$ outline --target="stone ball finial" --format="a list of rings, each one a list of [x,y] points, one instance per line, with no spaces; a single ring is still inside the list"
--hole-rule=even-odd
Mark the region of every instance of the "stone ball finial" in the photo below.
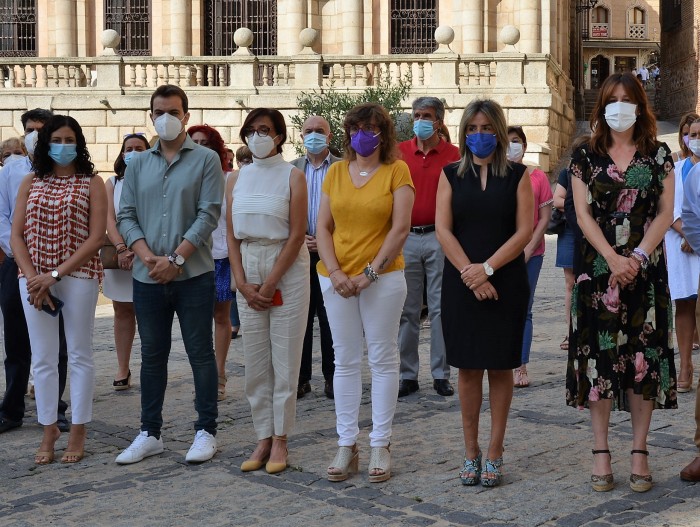
[[[234,41],[237,46],[246,48],[250,46],[253,42],[254,37],[253,33],[250,29],[245,27],[241,27],[235,31],[234,36]]]
[[[441,45],[447,45],[451,44],[454,40],[455,34],[453,28],[444,25],[436,28],[434,35],[436,41]]]
[[[500,34],[500,38],[501,42],[508,46],[513,46],[519,42],[520,38],[520,32],[518,28],[512,25],[507,25],[502,28]]]
[[[318,32],[315,28],[307,27],[302,30],[299,35],[299,40],[302,46],[310,48],[315,44],[318,38]]]
[[[116,30],[111,29],[107,29],[102,32],[101,37],[101,42],[104,48],[117,48],[120,43],[120,37]]]

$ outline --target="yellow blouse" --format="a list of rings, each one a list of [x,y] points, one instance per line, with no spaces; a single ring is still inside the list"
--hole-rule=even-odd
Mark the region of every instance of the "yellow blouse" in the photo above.
[[[360,188],[355,187],[351,179],[348,160],[332,164],[322,186],[322,191],[330,198],[330,208],[335,227],[332,236],[335,253],[340,267],[347,276],[355,276],[361,274],[368,263],[375,258],[392,226],[393,192],[401,186],[407,185],[414,189],[409,169],[405,162],[398,160],[390,164],[382,164],[368,182]],[[385,267],[383,273],[404,269],[403,254],[399,253],[395,260]],[[324,276],[328,277],[328,271],[322,260],[317,265],[317,271]]]

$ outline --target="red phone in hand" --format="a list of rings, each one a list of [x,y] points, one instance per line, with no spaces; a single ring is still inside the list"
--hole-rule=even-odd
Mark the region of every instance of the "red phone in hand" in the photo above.
[[[272,306],[279,306],[283,305],[282,295],[280,290],[276,289],[273,296],[272,302]]]

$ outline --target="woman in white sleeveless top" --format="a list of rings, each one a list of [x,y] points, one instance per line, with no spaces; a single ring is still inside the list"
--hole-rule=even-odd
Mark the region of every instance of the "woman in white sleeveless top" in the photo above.
[[[228,184],[228,205],[232,211],[227,224],[229,256],[237,290],[241,293],[236,296],[242,327],[246,327],[242,337],[245,369],[245,392],[251,406],[252,418],[258,441],[255,451],[241,467],[244,472],[265,467],[268,473],[282,472],[287,466],[287,436],[294,424],[296,408],[296,391],[309,303],[309,254],[304,242],[307,218],[307,193],[304,173],[283,159],[281,153],[287,134],[283,115],[275,109],[259,108],[249,112],[239,135],[253,153],[253,163],[242,168],[236,182]]]
[[[127,134],[123,140],[122,147],[114,166],[115,175],[107,180],[106,185],[108,201],[107,234],[110,240],[116,246],[119,269],[104,269],[103,294],[112,301],[114,312],[114,331],[118,368],[113,383],[114,391],[128,390],[131,386],[131,374],[129,365],[132,346],[135,334],[136,324],[132,293],[132,268],[134,253],[128,249],[116,226],[116,215],[119,211],[119,204],[126,167],[133,156],[150,148],[148,140],[141,134]]]

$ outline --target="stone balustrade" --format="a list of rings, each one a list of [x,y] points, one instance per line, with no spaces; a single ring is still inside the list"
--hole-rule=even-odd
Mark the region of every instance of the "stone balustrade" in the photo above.
[[[147,110],[150,95],[155,87],[167,83],[180,85],[190,96],[190,124],[207,123],[218,128],[227,143],[238,144],[238,129],[250,107],[269,106],[280,109],[286,117],[295,114],[297,97],[303,92],[322,91],[331,88],[354,93],[387,78],[390,83],[410,77],[411,93],[403,105],[409,111],[412,98],[422,95],[434,95],[444,99],[447,111],[445,122],[455,137],[463,106],[476,97],[492,97],[504,107],[509,123],[523,125],[529,138],[528,158],[546,169],[557,160],[573,131],[573,91],[567,75],[548,54],[520,54],[513,48],[519,37],[518,29],[511,26],[501,35],[507,49],[499,53],[455,54],[448,48],[454,35],[450,28],[442,27],[436,31],[438,50],[429,54],[390,55],[320,55],[311,50],[316,37],[315,30],[308,28],[301,32],[302,52],[292,56],[256,56],[249,51],[252,37],[246,28],[239,29],[234,36],[239,48],[232,56],[166,57],[120,56],[115,52],[118,36],[107,31],[103,37],[104,50],[98,57],[42,58],[0,57],[0,134],[3,139],[20,133],[19,116],[26,108],[45,107],[75,116],[86,130],[86,136],[92,140],[91,152],[98,168],[108,171],[118,151],[120,134],[136,130],[154,134]],[[291,131],[291,140],[297,140],[296,131]]]

